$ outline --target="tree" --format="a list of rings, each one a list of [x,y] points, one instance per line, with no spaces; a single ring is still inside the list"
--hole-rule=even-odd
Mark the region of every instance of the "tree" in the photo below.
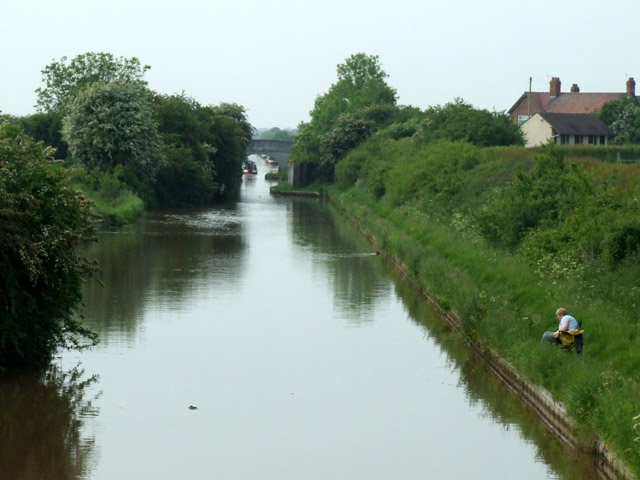
[[[167,162],[159,169],[153,185],[157,205],[164,208],[175,208],[202,207],[212,203],[218,186],[213,181],[213,165],[209,158],[203,139],[205,135],[205,128],[198,112],[203,107],[193,99],[182,95],[154,95],[152,108],[164,146],[163,152]]]
[[[348,114],[354,114],[359,111],[376,105],[381,106],[396,107],[396,91],[386,84],[387,74],[382,70],[378,57],[359,53],[351,56],[342,64],[337,65],[338,81],[331,86],[328,92],[316,98],[313,109],[310,113],[311,119],[309,123],[301,123],[299,127],[300,132],[295,141],[293,151],[293,157],[298,161],[324,162],[327,168],[323,168],[325,176],[332,176],[335,159],[329,161],[321,152],[323,140],[326,146],[327,140],[322,138],[333,129],[341,115]]]
[[[41,141],[46,145],[55,148],[54,156],[58,159],[67,159],[68,149],[67,144],[63,141],[61,132],[62,126],[62,117],[58,111],[48,111],[34,114],[19,118],[18,121],[22,126],[26,134],[32,137],[37,141]]]
[[[58,348],[80,347],[83,337],[95,342],[96,336],[82,326],[75,313],[82,300],[81,280],[93,270],[93,266],[78,255],[77,246],[80,241],[93,238],[95,227],[89,204],[72,188],[65,170],[54,162],[51,148],[45,148],[8,124],[3,124],[0,128],[0,272],[0,367],[46,364]]]
[[[79,92],[68,106],[68,112],[63,121],[63,136],[74,159],[78,160],[90,170],[98,168],[111,173],[119,164],[132,172],[139,182],[148,183],[154,178],[156,170],[163,162],[161,151],[161,143],[149,104],[147,92],[139,84],[97,82]]]
[[[194,100],[183,95],[165,96],[155,95],[153,103],[154,114],[165,146],[164,152],[168,162],[159,170],[154,186],[159,205],[167,207],[198,207],[210,204],[217,200],[225,201],[233,199],[238,195],[241,182],[241,166],[246,156],[246,149],[254,131],[247,119],[244,108],[236,104],[224,103],[217,106],[204,107]]]
[[[327,177],[332,178],[334,174],[335,165],[351,150],[368,138],[374,132],[391,122],[397,110],[393,105],[377,104],[352,112],[339,115],[334,123],[334,127],[320,138],[321,168]]]
[[[42,70],[44,87],[36,89],[37,99],[36,107],[41,111],[48,111],[57,109],[81,90],[93,83],[100,81],[106,83],[132,83],[143,86],[148,85],[143,78],[144,74],[151,66],[142,65],[136,57],[131,58],[115,57],[109,53],[97,53],[89,52],[77,56],[68,62],[65,55],[58,61],[53,61]]]
[[[378,104],[391,105],[396,105],[396,91],[387,85],[385,80],[388,76],[382,69],[377,56],[368,56],[362,53],[358,53],[348,58],[345,63],[337,65],[338,81],[332,85],[327,93],[316,98],[314,108],[310,113],[312,127],[322,134],[332,128],[335,121],[340,114],[357,111],[362,108]]]
[[[291,130],[287,129],[283,130],[277,127],[274,127],[265,131],[260,134],[260,139],[265,140],[270,140],[291,141],[294,139],[297,133],[295,130]]]
[[[454,102],[441,106],[431,107],[425,111],[425,117],[422,121],[419,129],[416,133],[416,137],[423,141],[429,142],[443,139],[453,141],[466,141],[481,146],[524,145],[524,138],[520,128],[511,121],[509,116],[503,112],[492,112],[482,109],[476,109],[460,98],[456,98]]]
[[[246,150],[255,130],[248,121],[244,107],[233,103],[222,103],[215,106],[208,106],[200,109],[200,115],[205,127],[205,136],[203,140],[208,151],[208,155],[213,167],[213,180],[221,187],[216,196],[218,201],[226,201],[236,199],[239,193],[242,177],[241,173],[242,164],[246,157]]]
[[[615,134],[614,143],[620,144],[633,143],[640,143],[640,105],[634,96],[629,98],[623,98],[606,102],[596,114],[599,119],[613,130]]]
[[[622,110],[611,125],[611,129],[615,132],[614,142],[618,144],[633,144],[640,143],[640,105],[628,103]]]

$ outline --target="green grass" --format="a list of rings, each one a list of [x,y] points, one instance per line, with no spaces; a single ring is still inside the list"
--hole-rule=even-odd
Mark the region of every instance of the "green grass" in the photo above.
[[[104,225],[115,226],[133,223],[138,220],[144,212],[144,202],[115,177],[104,173],[89,173],[83,170],[73,170],[72,175],[74,186],[84,194],[93,204],[92,209],[94,213],[100,217]]]

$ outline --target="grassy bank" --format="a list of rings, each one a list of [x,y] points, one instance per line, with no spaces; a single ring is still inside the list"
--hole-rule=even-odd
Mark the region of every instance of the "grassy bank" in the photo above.
[[[542,153],[513,147],[481,149],[464,143],[417,144],[409,139],[397,141],[374,137],[345,157],[336,167],[337,183],[327,190],[330,196],[368,232],[374,236],[379,248],[401,260],[413,280],[436,297],[442,307],[460,317],[465,334],[495,349],[524,374],[564,403],[586,441],[595,435],[604,440],[639,474],[640,352],[638,347],[640,291],[637,280],[640,276],[640,166],[608,163],[585,156],[563,156],[563,151],[552,149]],[[562,305],[585,324],[585,351],[581,357],[539,343],[542,332],[558,328],[553,312]]]
[[[95,172],[91,174],[82,169],[72,170],[72,176],[74,187],[81,191],[93,204],[92,211],[99,216],[103,224],[107,226],[118,226],[136,222],[144,211],[144,202],[136,195],[122,182],[112,174]]]

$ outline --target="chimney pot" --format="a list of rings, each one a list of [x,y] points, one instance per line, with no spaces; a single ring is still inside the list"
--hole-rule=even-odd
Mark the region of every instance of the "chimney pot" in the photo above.
[[[627,97],[635,97],[635,85],[636,85],[635,81],[633,77],[630,77],[627,81],[626,85],[627,87]]]
[[[550,82],[550,96],[552,97],[556,97],[560,94],[561,90],[561,83],[559,77],[552,77],[551,81]]]
[[[579,93],[580,91],[579,87],[578,85],[574,83],[571,88],[570,91],[573,93]]]

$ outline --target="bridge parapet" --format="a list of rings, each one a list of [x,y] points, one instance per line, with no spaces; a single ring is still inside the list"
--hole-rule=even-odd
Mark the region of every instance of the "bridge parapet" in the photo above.
[[[288,168],[288,158],[294,142],[278,140],[263,140],[255,139],[250,141],[246,151],[247,156],[254,154],[267,154],[277,160],[281,168]]]

